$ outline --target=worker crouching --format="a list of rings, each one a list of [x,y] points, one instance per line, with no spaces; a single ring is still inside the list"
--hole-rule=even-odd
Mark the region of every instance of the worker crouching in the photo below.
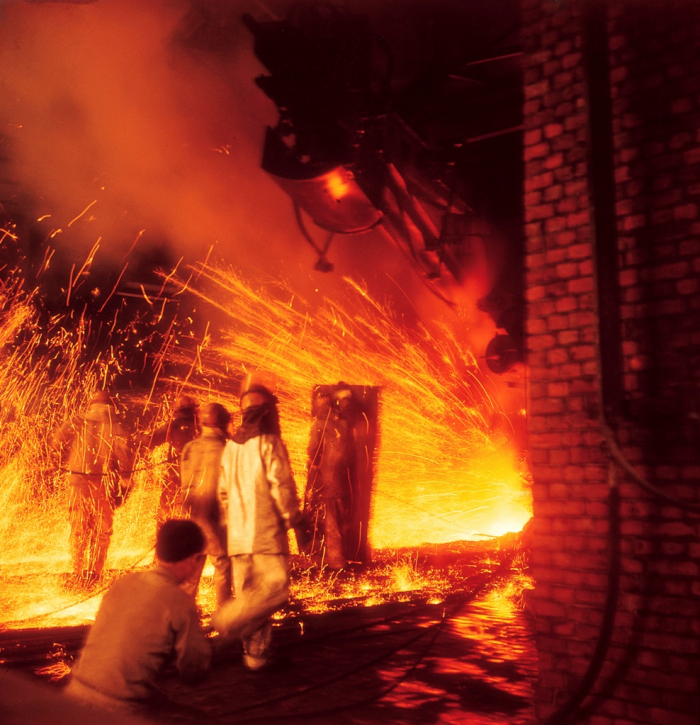
[[[84,703],[110,711],[130,713],[166,709],[169,703],[157,686],[168,665],[172,662],[183,681],[196,682],[206,676],[211,662],[211,646],[199,624],[195,600],[179,586],[201,568],[205,542],[203,533],[193,521],[175,519],[167,521],[159,528],[156,541],[156,555],[158,566],[152,570],[129,573],[116,581],[105,594],[84,647],[72,671],[66,694]]]

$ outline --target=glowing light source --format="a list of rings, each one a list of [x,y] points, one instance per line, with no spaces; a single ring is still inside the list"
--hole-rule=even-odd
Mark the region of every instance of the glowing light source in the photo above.
[[[264,369],[277,376],[283,431],[301,492],[304,483],[309,427],[309,394],[318,380],[349,380],[382,387],[381,437],[369,539],[376,550],[491,536],[520,529],[530,515],[529,494],[509,440],[489,429],[488,416],[494,405],[481,383],[475,359],[446,329],[438,336],[407,331],[358,283],[345,279],[345,293],[335,300],[323,299],[316,309],[283,285],[257,290],[231,270],[200,266],[197,285],[181,283],[223,313],[224,340],[215,346],[208,332],[194,340],[188,327],[172,330],[160,356],[191,366],[191,390],[197,395],[196,379],[202,379],[201,396],[218,398],[235,410],[237,401],[211,389],[211,380],[242,376],[246,369]],[[0,621],[14,620],[13,626],[82,622],[91,619],[99,600],[64,589],[59,576],[69,568],[66,482],[46,445],[46,435],[122,365],[118,342],[104,355],[84,364],[79,363],[89,325],[54,318],[48,329],[40,330],[32,300],[20,295],[21,285],[0,285],[0,342],[6,353],[0,361],[0,415],[4,439],[0,451],[0,575],[12,571],[13,585],[5,578]],[[115,530],[107,566],[120,571],[149,563],[160,489],[159,466],[165,453],[157,449],[138,461],[135,492],[115,516]],[[426,582],[409,560],[395,562],[381,586],[370,580],[346,582],[348,588],[366,604],[381,600],[381,592],[439,588],[435,581]],[[310,607],[324,608],[319,585],[309,586]],[[303,598],[303,577],[296,591]],[[202,597],[214,596],[205,586]],[[144,407],[152,391],[138,403]],[[336,582],[325,580],[323,586],[334,587]],[[60,372],[50,379],[49,368]]]

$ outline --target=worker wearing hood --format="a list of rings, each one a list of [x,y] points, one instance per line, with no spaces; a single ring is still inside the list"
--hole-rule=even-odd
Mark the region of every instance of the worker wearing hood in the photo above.
[[[244,648],[244,663],[251,670],[263,669],[270,663],[271,615],[287,601],[289,590],[289,550],[287,530],[299,524],[301,517],[298,498],[287,451],[281,437],[276,397],[266,386],[248,383],[244,388],[240,401],[243,421],[232,438],[226,445],[223,455],[219,491],[228,524],[228,553],[232,558],[236,598],[226,603],[212,619],[212,624],[225,637],[242,639]]]
[[[84,413],[65,422],[54,434],[53,445],[60,450],[68,452],[67,461],[69,472],[70,495],[69,499],[70,543],[74,584],[89,587],[99,580],[103,572],[112,533],[113,509],[123,501],[130,487],[133,457],[127,433],[118,418],[113,401],[106,391],[98,391],[91,399]]]

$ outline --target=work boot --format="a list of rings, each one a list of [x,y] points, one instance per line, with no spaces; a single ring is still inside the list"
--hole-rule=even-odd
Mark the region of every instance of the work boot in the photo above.
[[[294,665],[293,661],[288,655],[276,653],[264,659],[249,656],[244,654],[243,663],[248,671],[263,674],[267,673],[274,674],[290,671]]]

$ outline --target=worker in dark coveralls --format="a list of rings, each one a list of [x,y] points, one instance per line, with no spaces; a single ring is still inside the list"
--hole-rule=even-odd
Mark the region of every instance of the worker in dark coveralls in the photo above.
[[[301,519],[298,498],[287,451],[281,437],[276,397],[263,385],[243,383],[241,400],[242,423],[231,440],[227,442],[223,455],[219,494],[226,513],[228,525],[228,552],[232,559],[236,597],[225,604],[212,618],[212,623],[225,639],[241,638],[244,649],[244,664],[250,670],[262,670],[271,663],[271,615],[287,601],[289,593],[289,548],[287,530],[299,524]]]
[[[127,434],[117,416],[114,404],[106,391],[98,391],[91,399],[84,414],[76,416],[65,422],[54,434],[53,443],[60,451],[69,450],[68,461],[70,489],[69,507],[70,525],[70,547],[75,584],[90,586],[97,582],[102,575],[112,533],[113,507],[120,504],[129,489],[133,462],[133,457]]]
[[[214,585],[218,608],[231,597],[232,579],[231,561],[227,553],[226,528],[221,516],[221,508],[218,496],[218,485],[223,451],[228,437],[227,430],[231,416],[222,404],[212,403],[205,407],[201,416],[201,434],[184,446],[181,459],[181,489],[183,514],[188,516],[199,525],[204,533],[206,541],[205,551],[211,559],[214,566]],[[195,579],[182,585],[194,595],[202,571],[196,573]]]
[[[168,450],[165,468],[162,478],[162,485],[157,518],[159,524],[178,513],[178,509],[180,481],[180,461],[182,452],[186,444],[196,438],[199,433],[197,415],[198,407],[196,403],[190,396],[182,395],[176,401],[170,421],[156,429],[151,433],[142,434],[138,439],[139,445],[152,449],[168,443]]]
[[[203,678],[209,669],[211,658],[210,643],[200,626],[194,598],[183,590],[180,584],[201,569],[205,539],[201,529],[193,521],[174,519],[161,524],[156,541],[157,567],[150,570],[130,573],[117,580],[105,594],[84,647],[72,671],[66,694],[90,705],[117,712],[135,712],[148,707],[154,708],[164,704],[164,697],[156,687],[167,665],[174,665],[181,678],[192,683]]]
[[[346,541],[349,523],[352,515],[355,454],[354,428],[355,420],[355,406],[351,388],[340,383],[332,396],[319,395],[315,401],[315,417],[312,425],[308,450],[309,462],[304,511],[313,531],[305,550],[319,566],[337,570],[347,566],[348,556]]]

